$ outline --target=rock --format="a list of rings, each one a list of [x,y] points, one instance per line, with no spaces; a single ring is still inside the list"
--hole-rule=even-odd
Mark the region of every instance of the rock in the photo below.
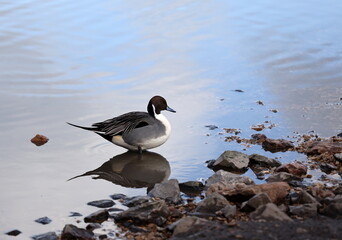
[[[214,164],[216,160],[208,160],[204,163],[207,163],[207,167],[210,169],[213,169],[214,171]]]
[[[317,216],[317,214],[318,204],[314,203],[308,203],[306,204],[294,206],[289,206],[289,211],[292,215],[296,215],[302,217],[313,217]]]
[[[298,162],[294,162],[296,163],[290,163],[282,165],[275,170],[277,172],[286,172],[294,175],[299,177],[306,174],[307,172],[307,167],[304,165]]]
[[[115,221],[120,222],[126,221],[131,219],[134,222],[139,224],[140,223],[150,223],[161,224],[164,220],[166,221],[165,217],[168,217],[170,213],[166,204],[164,200],[156,200],[158,201],[150,202],[146,202],[119,213],[118,214],[114,216]]]
[[[205,127],[209,128],[209,130],[214,130],[218,128],[216,125],[206,125]]]
[[[221,209],[219,212],[222,213],[225,217],[229,219],[230,218],[234,218],[236,216],[237,210],[236,206],[234,205],[232,205],[228,204],[228,205]]]
[[[335,202],[330,204],[323,209],[322,214],[323,214],[329,217],[333,218],[342,219],[342,202]]]
[[[121,193],[117,194],[113,194],[109,196],[114,200],[122,199],[126,199],[128,197],[124,194],[119,194]]]
[[[202,226],[207,224],[210,222],[207,220],[205,220],[201,218],[189,216],[182,218],[176,222],[175,223],[173,227],[173,236],[181,235],[182,234],[192,229],[196,226]]]
[[[314,197],[320,202],[325,199],[329,197],[335,197],[335,195],[331,190],[327,189],[326,189],[322,186],[314,186],[316,187],[311,187],[310,191],[313,197]]]
[[[96,229],[101,228],[101,224],[99,223],[91,223],[86,226],[86,230],[91,231],[95,230]]]
[[[250,185],[255,183],[253,181],[250,177],[246,176],[243,176],[222,170],[217,171],[217,172],[207,179],[206,183],[206,187],[208,187],[213,184],[218,183],[228,184],[239,183],[245,183],[246,185]]]
[[[255,141],[257,142],[255,143],[261,144],[268,138],[263,134],[254,134],[250,136],[252,137],[251,138]]]
[[[249,160],[248,155],[245,154],[240,152],[234,151],[225,151],[225,152],[221,154],[219,158],[217,159],[213,165],[215,169],[225,169],[231,171],[235,171],[239,172],[244,171],[248,168]]]
[[[108,208],[114,206],[112,205],[116,205],[115,204],[112,200],[106,199],[102,200],[99,200],[88,202],[87,205],[94,206],[100,208]]]
[[[151,198],[147,196],[136,196],[132,198],[127,198],[123,203],[123,205],[129,207],[133,207],[149,201],[150,201]]]
[[[195,210],[196,212],[209,213],[214,213],[227,206],[229,203],[226,199],[226,198],[221,195],[217,193],[213,193],[206,198],[200,202],[199,202],[197,207]]]
[[[258,220],[275,221],[292,221],[292,219],[278,208],[275,204],[271,203],[268,203],[268,204],[258,207],[255,211],[250,214],[250,217],[253,219]]]
[[[310,194],[308,192],[304,190],[302,190],[299,194],[299,199],[298,203],[303,204],[308,204],[310,203],[320,205],[320,203]]]
[[[82,216],[82,214],[77,212],[70,212],[69,218],[70,217],[78,217]]]
[[[332,171],[337,170],[339,169],[335,166],[331,164],[323,162],[324,163],[319,163],[319,166],[321,170],[322,171],[328,174],[330,174]]]
[[[99,210],[85,217],[84,220],[85,223],[101,223],[107,220],[109,216],[109,214],[107,210]]]
[[[263,167],[269,168],[273,167],[277,167],[281,165],[282,164],[278,161],[274,159],[269,158],[258,154],[251,154],[253,155],[249,155],[250,165],[259,165]]]
[[[58,240],[58,237],[56,233],[54,232],[50,232],[42,234],[41,234],[33,236],[32,235],[32,239],[37,240]]]
[[[341,163],[342,161],[342,153],[336,153],[335,155],[334,153],[334,158]]]
[[[37,146],[41,146],[48,142],[49,140],[48,138],[42,135],[38,134],[36,136],[31,139],[31,142],[35,144]]]
[[[255,210],[260,206],[265,205],[272,202],[268,195],[265,193],[261,193],[254,196],[247,201],[242,204],[241,211],[250,212]]]
[[[290,141],[282,139],[274,139],[266,138],[265,141],[262,142],[262,146],[265,151],[269,151],[273,153],[278,152],[285,152],[289,150],[294,148],[294,146]]]
[[[279,172],[270,176],[265,180],[268,182],[289,182],[295,180],[301,180],[300,178],[292,174],[285,172]]]
[[[44,225],[48,224],[52,222],[52,220],[47,217],[41,217],[43,218],[36,219],[35,222],[40,223]]]
[[[222,187],[222,185],[216,184],[211,185],[208,189],[206,193],[208,196],[214,192],[216,192],[224,196],[229,200],[242,202],[248,200],[255,195],[261,193],[265,193],[269,196],[273,203],[279,203],[283,202],[289,191],[291,187],[287,183],[283,182],[276,182],[272,183],[269,183],[257,185],[248,185],[241,183],[232,184],[227,186]]]
[[[333,191],[335,195],[336,194],[337,195],[342,194],[342,185],[341,184]]]
[[[176,203],[180,202],[181,201],[180,194],[180,190],[178,180],[174,179],[171,179],[165,182],[155,184],[154,188],[148,193],[148,196],[152,197],[159,198],[163,199],[169,202]]]
[[[95,239],[94,234],[90,231],[83,229],[77,227],[71,224],[67,224],[64,228],[61,235],[61,239],[64,240],[76,240],[74,239],[81,240],[88,240]]]
[[[195,196],[200,195],[203,190],[204,190],[204,186],[202,182],[196,181],[187,181],[189,182],[180,183],[179,185],[180,191],[184,193],[189,196]]]
[[[16,236],[22,233],[20,232],[22,231],[17,230],[17,229],[10,231],[6,233],[7,235],[12,236]]]
[[[341,142],[321,141],[309,141],[305,146],[304,152],[308,155],[320,155],[326,153],[332,154],[333,155],[337,153],[342,153],[342,144]]]

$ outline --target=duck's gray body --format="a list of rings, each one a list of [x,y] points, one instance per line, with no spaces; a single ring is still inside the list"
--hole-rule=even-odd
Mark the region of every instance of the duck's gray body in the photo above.
[[[84,129],[93,131],[108,140],[117,145],[133,151],[141,151],[157,147],[166,142],[170,135],[171,129],[171,125],[164,115],[160,114],[162,110],[167,110],[172,112],[176,112],[168,107],[164,98],[156,96],[150,99],[148,106],[148,112],[130,112],[102,122],[95,123],[90,127],[84,127],[68,123],[71,124],[70,125]]]

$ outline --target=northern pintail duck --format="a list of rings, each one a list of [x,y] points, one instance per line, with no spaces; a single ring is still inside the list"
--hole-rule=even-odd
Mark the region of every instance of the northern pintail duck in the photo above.
[[[83,129],[92,131],[109,141],[117,145],[125,148],[129,150],[142,152],[142,151],[160,146],[169,138],[171,130],[171,126],[169,122],[163,114],[161,114],[161,111],[166,110],[172,112],[177,112],[168,106],[166,100],[160,96],[155,96],[150,99],[147,108],[147,112],[131,112],[120,115],[120,116],[109,119],[102,122],[95,123],[90,127],[85,127],[76,125],[69,123],[67,124]]]

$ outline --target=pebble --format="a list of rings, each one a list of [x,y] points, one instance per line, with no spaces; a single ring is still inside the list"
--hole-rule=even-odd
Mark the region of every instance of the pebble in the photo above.
[[[52,220],[47,217],[41,217],[43,218],[36,219],[35,222],[40,223],[44,225],[48,224],[52,222]]]
[[[20,232],[22,231],[17,230],[17,229],[10,231],[6,233],[7,235],[12,236],[16,236],[22,233]]]
[[[107,199],[103,199],[105,200],[98,200],[86,203],[88,204],[86,205],[94,206],[100,208],[106,208],[111,207],[116,204],[111,200]]]

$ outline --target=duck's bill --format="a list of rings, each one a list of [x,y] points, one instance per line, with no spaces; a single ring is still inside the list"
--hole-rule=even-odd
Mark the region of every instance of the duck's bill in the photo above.
[[[167,106],[166,110],[172,112],[176,113],[176,111],[171,108]]]

